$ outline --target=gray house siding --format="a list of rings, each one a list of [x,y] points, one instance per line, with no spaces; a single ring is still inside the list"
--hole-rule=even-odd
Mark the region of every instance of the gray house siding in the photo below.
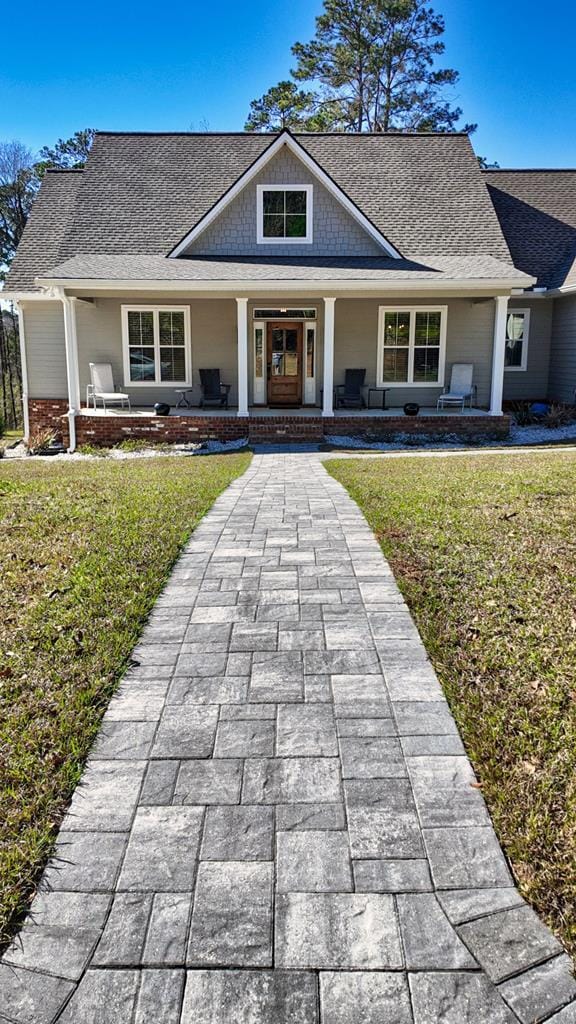
[[[325,256],[372,257],[385,255],[382,249],[365,231],[297,157],[284,148],[248,183],[244,189],[188,249],[189,255],[223,256],[256,255],[260,257],[306,257]],[[313,241],[309,244],[258,244],[256,197],[258,184],[313,184]]]
[[[545,399],[548,393],[548,386],[551,342],[553,303],[549,300],[537,300],[527,301],[522,297],[514,297],[509,302],[509,310],[530,308],[530,318],[527,365],[527,370],[505,370],[503,396],[505,400],[537,400]]]
[[[189,305],[191,310],[191,333],[193,400],[197,404],[200,398],[199,368],[219,367],[223,381],[232,385],[230,400],[233,405],[237,400],[237,347],[236,304],[234,300],[197,300],[191,302],[163,297],[147,296],[143,299],[100,299],[92,306],[79,304],[77,313],[78,327],[78,350],[81,393],[84,401],[86,384],[90,381],[89,362],[108,362],[112,365],[115,383],[129,394],[134,405],[150,406],[159,401],[165,401],[172,405],[176,402],[174,387],[157,385],[134,387],[124,381],[122,349],[121,308],[123,304],[143,305],[156,303],[160,305]]]
[[[474,381],[478,389],[478,403],[480,407],[489,405],[494,317],[494,302],[490,300],[475,303],[469,300],[435,298],[430,300],[418,299],[396,300],[338,299],[336,303],[335,328],[335,352],[334,381],[342,384],[346,367],[366,367],[366,383],[376,383],[377,355],[378,308],[382,304],[389,308],[396,306],[447,306],[447,328],[445,381],[449,384],[451,364],[455,362],[470,362],[474,364]],[[392,387],[387,395],[387,406],[400,408],[406,401],[416,401],[423,406],[434,406],[442,390],[442,386],[421,388],[410,386],[405,388]],[[374,405],[377,399],[373,396]]]
[[[30,398],[67,398],[67,385],[63,314],[61,301],[35,301],[23,304],[23,314],[28,376],[28,392]]]
[[[554,301],[549,388],[549,397],[554,400],[573,403],[575,399],[576,381],[576,294],[559,298]]]

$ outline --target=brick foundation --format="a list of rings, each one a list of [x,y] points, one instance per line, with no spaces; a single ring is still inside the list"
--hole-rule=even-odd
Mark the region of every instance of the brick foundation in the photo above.
[[[390,440],[399,434],[421,435],[440,440],[450,433],[469,441],[504,438],[509,434],[509,416],[494,417],[442,416],[339,417],[329,418],[283,414],[268,416],[253,414],[247,419],[230,416],[128,416],[81,415],[76,418],[77,445],[89,444],[111,446],[127,439],[147,440],[151,442],[180,443],[211,440],[229,441],[248,436],[251,442],[297,443],[302,442],[323,442],[325,435],[355,435]],[[53,431],[68,445],[67,401],[62,399],[31,399],[28,404],[31,435],[40,431]]]

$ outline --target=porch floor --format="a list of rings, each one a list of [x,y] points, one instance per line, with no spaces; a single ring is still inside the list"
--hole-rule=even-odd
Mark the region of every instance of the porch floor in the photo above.
[[[289,408],[258,406],[250,406],[248,416],[259,417],[278,417],[317,418],[322,416],[322,409],[318,407]],[[362,409],[344,409],[334,410],[333,417],[346,419],[355,418],[391,418],[404,417],[403,410],[400,406],[383,409],[373,407]],[[158,418],[151,407],[137,407],[133,406],[131,410],[119,408],[103,409],[83,408],[78,415],[92,417],[127,417]],[[194,407],[172,408],[168,417],[197,417],[237,418],[238,414],[237,408],[222,410],[214,408],[204,409]],[[489,415],[488,409],[468,408],[462,411],[453,409],[438,410],[434,407],[420,407],[419,417],[485,417]]]

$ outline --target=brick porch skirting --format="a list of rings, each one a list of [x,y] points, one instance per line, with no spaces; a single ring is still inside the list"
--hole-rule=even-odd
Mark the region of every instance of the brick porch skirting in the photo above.
[[[280,414],[274,416],[252,415],[247,419],[214,415],[157,417],[153,416],[97,416],[83,415],[76,418],[77,445],[88,444],[110,446],[127,439],[148,440],[152,442],[180,443],[211,440],[229,441],[248,436],[251,442],[273,442],[277,443],[322,442],[329,435],[351,435],[391,440],[399,434],[422,435],[440,440],[449,434],[468,440],[500,439],[508,435],[510,424],[509,416],[438,416],[340,417],[304,416]],[[28,404],[31,434],[50,429],[68,444],[67,400],[63,399],[31,399]]]

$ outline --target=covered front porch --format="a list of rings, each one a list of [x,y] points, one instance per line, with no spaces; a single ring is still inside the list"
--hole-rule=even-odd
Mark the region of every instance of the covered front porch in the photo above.
[[[189,439],[321,440],[331,435],[360,434],[389,437],[399,433],[499,437],[508,431],[508,418],[501,413],[508,295],[488,295],[470,286],[467,294],[451,289],[427,295],[388,289],[368,295],[365,289],[329,296],[306,292],[208,295],[179,292],[143,293],[78,289],[74,295],[61,291],[69,402],[59,401],[51,405],[68,418],[70,448],[85,443],[109,444],[131,437],[183,442]],[[473,366],[473,408],[438,410],[436,401],[448,384],[454,362]],[[95,406],[86,388],[91,384],[90,363],[109,363],[116,389],[129,395],[131,408]],[[229,407],[202,407],[201,369],[218,368],[221,381],[229,386]],[[363,408],[338,408],[338,388],[350,368],[363,370]],[[30,419],[41,420],[48,402],[30,401]],[[155,415],[156,402],[170,406],[169,416]],[[418,404],[418,416],[404,415],[405,403]],[[177,407],[184,390],[189,407]]]

